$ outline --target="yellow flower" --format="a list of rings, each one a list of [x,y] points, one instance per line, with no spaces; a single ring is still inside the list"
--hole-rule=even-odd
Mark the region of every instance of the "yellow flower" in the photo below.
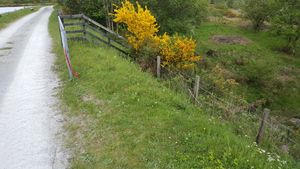
[[[163,61],[163,66],[173,66],[179,68],[185,69],[194,68],[194,63],[202,59],[198,56],[195,56],[195,52],[196,44],[195,40],[191,39],[192,38],[181,37],[177,35],[171,37],[165,33],[161,36],[156,35],[159,31],[159,27],[156,21],[156,19],[146,7],[144,8],[136,1],[136,8],[129,0],[125,0],[120,4],[122,5],[116,8],[113,15],[115,16],[114,22],[118,23],[122,23],[126,25],[128,32],[126,36],[129,44],[137,51],[144,45],[146,41],[152,43],[151,45],[158,49],[159,53],[162,57]]]

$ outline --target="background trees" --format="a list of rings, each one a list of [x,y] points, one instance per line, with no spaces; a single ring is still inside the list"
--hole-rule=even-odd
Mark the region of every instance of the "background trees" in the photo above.
[[[273,10],[274,4],[274,0],[247,0],[244,8],[245,16],[246,18],[252,21],[254,30],[258,31],[259,30],[263,28],[264,22],[268,20],[271,15],[276,11]]]
[[[279,35],[283,36],[287,41],[284,51],[290,53],[295,54],[300,36],[300,26],[299,28],[300,20],[300,0],[248,0],[245,5],[245,16],[252,21],[254,30],[259,31],[263,26],[265,21],[269,21],[271,24],[271,28]]]
[[[153,11],[153,13],[157,19],[160,24],[161,30],[163,32],[175,33],[173,32],[189,33],[196,26],[206,19],[207,9],[208,4],[207,0],[165,0],[162,1],[158,0],[142,0],[139,2],[143,5],[145,5]]]
[[[186,33],[190,33],[193,28],[201,23],[206,18],[207,8],[207,0],[176,0],[178,1],[170,0],[162,0],[164,1],[156,0],[139,0],[140,4],[149,8],[157,19],[160,24],[161,32],[170,32],[171,34],[175,32]],[[113,4],[120,4],[121,0],[65,0],[63,4],[66,8],[66,11],[70,13],[84,13],[90,17],[105,25],[109,27],[113,27],[111,15],[108,14],[113,12]],[[134,0],[130,2],[135,2]]]
[[[68,13],[74,14],[83,13],[88,16],[94,19],[103,24],[106,24],[107,11],[105,9],[105,1],[101,0],[65,0],[63,3],[65,12]]]
[[[193,34],[193,30],[203,22],[204,22],[207,17],[209,3],[213,4],[216,8],[222,6],[224,11],[229,10],[226,8],[242,8],[246,18],[250,20],[252,23],[254,30],[258,31],[262,29],[266,21],[269,22],[277,34],[285,37],[287,41],[286,49],[292,53],[295,53],[296,47],[299,40],[299,13],[300,9],[299,5],[300,1],[298,0],[218,0],[143,0],[138,0],[139,3],[151,10],[152,14],[155,16],[160,27],[159,35],[165,32],[169,32],[169,34],[173,34],[176,32],[188,35]],[[111,29],[116,30],[117,26],[114,22],[111,14],[114,10],[114,4],[119,5],[123,0],[64,0],[63,4],[67,13],[83,13]],[[134,3],[135,3],[135,0],[129,0]]]
[[[300,1],[298,0],[278,0],[275,8],[277,12],[272,19],[272,25],[275,32],[282,36],[287,40],[287,44],[285,48],[286,51],[294,54],[296,53],[297,45],[298,41],[299,43],[300,33]]]

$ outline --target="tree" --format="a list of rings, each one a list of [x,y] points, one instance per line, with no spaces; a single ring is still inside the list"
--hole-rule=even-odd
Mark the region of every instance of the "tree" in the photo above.
[[[226,3],[227,7],[232,8],[234,7],[235,0],[226,0]]]
[[[195,25],[199,25],[206,17],[207,9],[207,0],[150,0],[131,0],[132,3],[138,2],[142,5],[148,7],[152,11],[154,15],[157,19],[160,24],[161,30],[163,32],[176,33],[174,32],[186,33],[191,31]],[[67,9],[70,13],[84,13],[95,20],[108,27],[113,29],[114,27],[110,13],[112,13],[114,8],[115,4],[120,5],[121,0],[65,0],[64,4]]]
[[[113,13],[113,6],[116,4],[120,4],[120,0],[64,0],[66,1],[62,2],[65,8],[65,12],[73,14],[83,13],[88,16],[100,23],[107,26],[108,28],[113,29],[114,29],[114,24],[112,20],[112,16],[109,14]]]
[[[286,38],[287,42],[287,45],[285,49],[293,54],[297,53],[296,52],[297,42],[299,41],[300,37],[300,1],[298,0],[277,0],[277,6],[276,11],[278,11],[274,17],[273,16],[272,23],[273,29],[280,35],[281,35]]]
[[[105,25],[106,21],[107,12],[104,7],[104,1],[102,0],[65,0],[64,2],[65,12],[73,14],[76,14],[83,13],[88,16],[104,25]]]
[[[254,30],[259,31],[257,30],[261,30],[264,24],[264,22],[268,20],[270,16],[274,13],[274,0],[248,0],[245,5],[245,10],[244,8],[245,16],[245,17],[251,20],[252,21]]]
[[[195,25],[198,25],[206,18],[208,1],[206,0],[175,0],[177,1],[171,0],[140,0],[139,2],[143,5],[148,7],[153,13],[157,19],[160,24],[161,32],[168,32],[172,34],[176,32],[184,33],[188,33],[192,30]]]

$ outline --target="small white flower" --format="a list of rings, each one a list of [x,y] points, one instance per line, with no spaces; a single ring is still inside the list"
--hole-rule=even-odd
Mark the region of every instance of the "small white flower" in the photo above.
[[[275,159],[270,156],[269,156],[267,160],[270,162],[275,161]]]

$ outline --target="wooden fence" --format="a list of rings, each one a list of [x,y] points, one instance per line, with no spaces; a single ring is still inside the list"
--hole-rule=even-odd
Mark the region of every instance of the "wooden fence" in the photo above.
[[[66,33],[68,36],[68,40],[83,40],[91,42],[95,44],[99,44],[102,43],[107,45],[125,54],[128,54],[127,50],[128,48],[125,38],[121,36],[97,22],[88,17],[83,14],[79,14],[75,15],[60,15],[59,17],[61,20],[63,25],[66,29]]]

